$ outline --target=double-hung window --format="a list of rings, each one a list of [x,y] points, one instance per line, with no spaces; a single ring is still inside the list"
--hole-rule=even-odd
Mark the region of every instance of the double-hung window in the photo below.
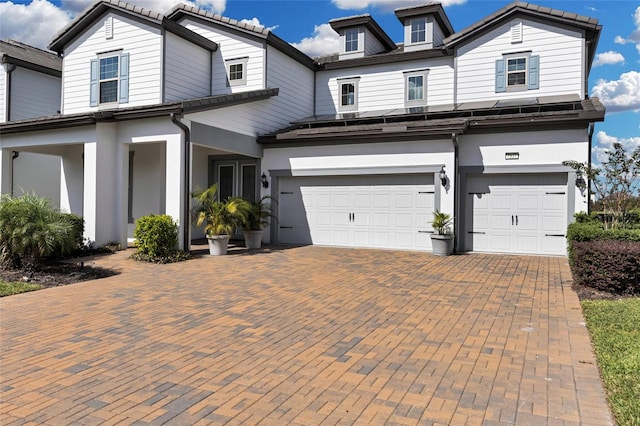
[[[426,41],[426,22],[425,18],[417,18],[410,21],[410,25],[411,43],[421,43]]]
[[[247,85],[247,69],[248,57],[240,58],[230,59],[226,61],[228,79],[228,83],[230,87],[236,86]]]
[[[495,81],[495,92],[499,92],[522,91],[539,89],[540,67],[540,60],[538,55],[531,55],[531,52],[521,52],[519,53],[507,54],[503,55],[503,59],[496,60]]]
[[[117,102],[118,98],[119,56],[110,56],[110,57],[99,58],[99,102],[100,104]]]
[[[409,71],[404,73],[405,83],[405,106],[411,107],[412,106],[421,106],[426,105],[427,89],[427,80],[428,70],[423,70]]]
[[[345,30],[345,52],[355,52],[359,50],[359,45],[358,41],[359,35],[359,29],[355,28]]]
[[[111,52],[97,55],[98,57],[90,61],[90,106],[110,105],[129,102],[129,53]]]
[[[340,112],[357,111],[358,107],[358,86],[359,78],[338,79],[339,95],[339,101],[338,99],[339,107],[338,109]]]

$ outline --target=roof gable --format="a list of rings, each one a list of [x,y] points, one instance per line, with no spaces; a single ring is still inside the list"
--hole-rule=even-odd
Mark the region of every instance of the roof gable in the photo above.
[[[185,28],[178,25],[174,22],[167,20],[162,14],[155,12],[117,0],[102,0],[93,4],[76,17],[73,21],[55,36],[49,45],[51,50],[61,53],[67,45],[82,33],[105,13],[110,12],[142,22],[146,23],[155,27],[160,27],[185,39],[207,50],[214,51],[218,48],[217,44]]]

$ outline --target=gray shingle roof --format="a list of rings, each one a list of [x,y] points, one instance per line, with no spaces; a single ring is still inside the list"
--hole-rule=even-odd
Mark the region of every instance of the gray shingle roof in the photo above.
[[[62,68],[62,59],[52,52],[43,50],[26,44],[12,40],[0,40],[0,62],[5,63],[13,63],[25,67],[45,72],[49,71],[50,74],[60,75]]]
[[[173,19],[182,13],[186,13],[202,17],[208,20],[214,21],[225,26],[231,27],[260,36],[265,37],[271,32],[268,29],[222,16],[211,12],[181,3],[172,8],[167,14],[167,19]]]

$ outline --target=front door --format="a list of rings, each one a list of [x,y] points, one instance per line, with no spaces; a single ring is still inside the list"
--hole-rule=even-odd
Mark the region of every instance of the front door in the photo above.
[[[213,165],[214,175],[211,184],[218,183],[218,194],[220,200],[225,200],[231,197],[241,197],[249,201],[256,201],[259,189],[257,176],[258,176],[257,162],[254,160],[213,160]]]

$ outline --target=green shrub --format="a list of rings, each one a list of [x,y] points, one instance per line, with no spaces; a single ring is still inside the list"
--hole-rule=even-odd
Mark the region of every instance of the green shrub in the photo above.
[[[594,240],[596,241],[580,241],[574,242],[574,261],[572,267],[572,271],[575,284],[606,291],[617,294],[628,295],[640,294],[640,242],[630,241]]]
[[[169,215],[147,215],[136,220],[136,226],[134,232],[135,243],[137,247],[138,253],[154,258],[170,257],[175,254],[178,249],[178,226]]]
[[[574,249],[573,247],[575,242],[602,241],[640,241],[640,229],[632,229],[618,228],[605,230],[602,224],[597,222],[574,222],[568,226],[567,233],[569,263],[573,264],[574,260]]]
[[[77,246],[78,236],[78,220],[53,208],[47,199],[31,194],[25,194],[19,197],[4,195],[0,196],[0,265],[4,267],[23,267],[29,269],[38,267],[44,258],[51,256],[60,256],[70,252]]]

